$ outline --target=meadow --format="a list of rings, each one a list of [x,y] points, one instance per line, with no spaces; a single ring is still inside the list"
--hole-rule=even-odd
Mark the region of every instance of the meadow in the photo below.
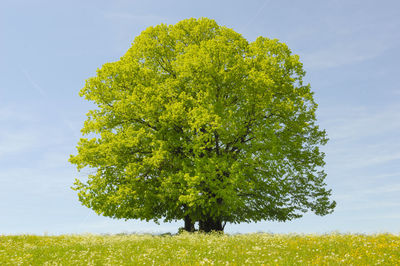
[[[43,236],[28,235],[0,236],[0,265],[400,265],[400,235],[386,234],[367,235],[347,234],[304,235],[296,234],[268,234],[264,233],[236,235],[218,234],[183,233],[178,235],[166,235],[162,236],[133,234],[121,235],[77,235]]]

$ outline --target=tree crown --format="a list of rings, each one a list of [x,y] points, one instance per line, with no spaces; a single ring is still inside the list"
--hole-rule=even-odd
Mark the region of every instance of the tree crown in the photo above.
[[[316,125],[316,104],[309,84],[302,83],[305,72],[298,56],[292,54],[286,44],[260,36],[251,43],[231,29],[219,26],[214,20],[203,18],[184,20],[174,25],[163,24],[148,28],[136,37],[131,47],[119,61],[104,64],[97,72],[96,76],[88,79],[79,94],[99,107],[89,112],[81,133],[92,137],[82,138],[78,144],[78,154],[70,157],[70,161],[80,169],[87,167],[94,169],[95,173],[88,176],[87,182],[76,180],[74,189],[78,191],[80,201],[100,214],[116,218],[172,221],[188,216],[194,221],[201,221],[205,217],[233,223],[267,220],[288,220],[299,217],[308,209],[321,216],[332,212],[336,203],[329,200],[331,191],[325,188],[324,153],[318,148],[327,142],[326,133]]]

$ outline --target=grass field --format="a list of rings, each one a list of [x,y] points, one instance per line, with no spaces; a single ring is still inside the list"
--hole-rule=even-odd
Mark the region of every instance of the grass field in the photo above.
[[[130,235],[78,235],[44,236],[21,235],[13,236],[0,236],[0,265],[263,265],[350,265],[400,265],[400,236],[388,234],[366,235],[340,234],[312,235],[286,235],[264,234],[228,235],[216,234],[184,234],[174,236]]]

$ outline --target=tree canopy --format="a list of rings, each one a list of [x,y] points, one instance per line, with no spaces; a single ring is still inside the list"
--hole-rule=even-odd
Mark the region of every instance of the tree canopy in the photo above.
[[[77,147],[78,153],[69,157],[79,170],[87,167],[95,171],[85,180],[76,180],[74,187],[82,204],[105,216],[116,218],[162,221],[185,220],[187,230],[193,230],[194,222],[199,222],[200,229],[205,231],[222,230],[225,224],[269,220],[285,221],[300,217],[309,210],[318,215],[326,215],[333,211],[336,202],[329,200],[331,192],[325,185],[324,154],[319,148],[327,142],[326,132],[318,127],[315,114],[317,107],[309,84],[302,83],[305,72],[298,56],[293,54],[286,44],[260,36],[252,43],[233,30],[219,25],[212,19],[202,18],[184,20],[174,25],[163,24],[148,28],[136,37],[131,47],[119,61],[105,64],[97,71],[97,75],[88,79],[79,94],[98,106],[88,113],[82,131],[85,137],[80,139]]]

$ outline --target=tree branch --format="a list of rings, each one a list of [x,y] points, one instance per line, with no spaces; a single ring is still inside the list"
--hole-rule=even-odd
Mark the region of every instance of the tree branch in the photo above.
[[[214,130],[215,142],[216,152],[218,156],[220,155],[219,142],[219,136],[217,132],[215,131]]]

